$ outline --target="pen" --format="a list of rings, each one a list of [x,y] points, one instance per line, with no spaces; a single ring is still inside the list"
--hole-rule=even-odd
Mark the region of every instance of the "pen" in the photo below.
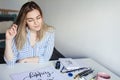
[[[96,76],[96,75],[90,79],[91,80],[95,80]]]
[[[81,77],[86,76],[94,71],[95,70],[89,69],[87,70],[86,70],[82,72],[77,74],[74,78],[75,80],[77,77]]]
[[[65,71],[63,72],[63,69],[66,67],[63,67],[60,72],[63,73],[64,73],[73,72],[78,70],[89,69],[86,67],[84,67],[72,70]]]

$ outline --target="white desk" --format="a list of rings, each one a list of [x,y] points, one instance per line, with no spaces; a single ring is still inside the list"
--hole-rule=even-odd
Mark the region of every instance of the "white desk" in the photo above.
[[[54,64],[54,61],[50,61],[50,62],[42,64],[27,63],[21,63],[23,64],[19,63],[15,64],[16,65],[12,68],[9,67],[5,64],[0,64],[0,80],[10,80],[12,79],[8,76],[13,73],[18,73],[22,72],[29,71],[41,68],[48,66],[54,66],[55,62]],[[107,69],[102,66],[91,59],[87,59],[89,58],[85,59],[74,59],[79,63],[83,62],[88,65],[92,68],[98,70],[96,71],[100,71],[108,73],[111,75],[111,79],[109,80],[120,80],[120,77],[117,76],[113,73]],[[73,78],[71,78],[67,77],[69,78],[65,80],[73,80]]]

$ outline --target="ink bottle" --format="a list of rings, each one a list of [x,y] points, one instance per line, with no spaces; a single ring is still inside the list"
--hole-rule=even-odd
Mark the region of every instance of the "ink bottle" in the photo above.
[[[57,61],[55,67],[56,69],[60,69],[60,61]]]

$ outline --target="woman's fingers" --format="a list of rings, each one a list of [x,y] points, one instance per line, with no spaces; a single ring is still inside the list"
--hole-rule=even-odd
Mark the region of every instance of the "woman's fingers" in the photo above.
[[[6,31],[6,38],[9,39],[13,39],[17,33],[17,26],[18,25],[14,24]]]
[[[12,35],[16,34],[17,32],[17,25],[15,24],[14,23],[10,29],[9,33]]]
[[[11,26],[11,31],[15,33],[17,32],[17,25],[15,24],[13,24],[12,28]]]
[[[17,62],[21,63],[27,63],[27,59],[22,59]]]

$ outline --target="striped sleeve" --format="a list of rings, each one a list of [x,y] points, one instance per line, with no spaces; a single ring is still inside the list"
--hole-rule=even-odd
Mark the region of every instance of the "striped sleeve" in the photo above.
[[[9,60],[9,61],[4,57],[5,62],[10,66],[12,66],[16,63],[17,57],[18,52],[16,48],[15,41],[13,39],[12,44],[12,49],[13,55],[14,53],[13,59]]]
[[[55,37],[54,32],[51,32],[48,37],[47,39],[48,39],[46,44],[45,44],[44,57],[45,61],[49,61],[49,60],[51,57],[53,52],[54,44],[54,35]]]

